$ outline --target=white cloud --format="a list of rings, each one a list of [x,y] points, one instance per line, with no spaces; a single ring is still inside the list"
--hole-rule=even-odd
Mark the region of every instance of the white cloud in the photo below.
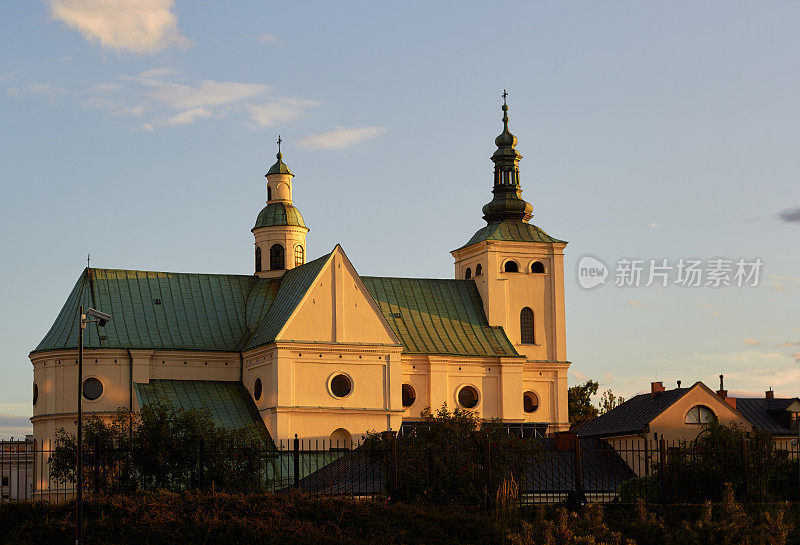
[[[629,306],[636,307],[641,307],[650,306],[646,303],[644,303],[637,300],[628,300],[627,303]]]
[[[758,346],[761,344],[758,340],[750,338],[746,338],[744,341],[744,343],[750,346]]]
[[[157,78],[167,76],[175,75],[176,71],[172,69],[166,68],[154,68],[143,72],[138,75],[139,78]]]
[[[193,123],[197,119],[213,117],[213,113],[207,109],[197,107],[199,108],[193,108],[179,113],[171,117],[164,122],[165,125],[172,126],[179,126]]]
[[[258,38],[259,42],[267,44],[275,45],[280,47],[282,44],[280,37],[275,35],[269,34],[261,34]]]
[[[297,143],[301,146],[316,149],[343,149],[367,139],[374,138],[386,132],[385,127],[371,126],[350,128],[340,127],[333,130],[320,134],[307,137]]]
[[[191,85],[168,82],[150,77],[141,77],[121,76],[121,79],[139,83],[149,88],[148,95],[170,107],[181,110],[194,108],[224,105],[256,97],[265,93],[271,88],[266,85],[253,83],[219,82],[212,80],[205,80],[196,85]]]
[[[103,97],[99,97],[95,96],[88,99],[84,102],[85,107],[107,111],[110,115],[118,117],[140,117],[146,112],[146,105],[142,104],[128,105],[120,101],[111,100]]]
[[[50,7],[51,16],[68,26],[77,30],[90,42],[119,51],[125,50],[141,54],[153,54],[169,47],[178,47],[185,48],[191,46],[191,41],[182,35],[178,28],[176,15],[172,11],[174,0],[46,0]]]
[[[307,109],[320,105],[320,103],[312,100],[292,98],[286,98],[253,106],[250,107],[250,117],[257,127],[266,127],[293,120],[303,115]]]
[[[800,346],[800,341],[786,341],[778,344],[778,346],[785,347],[789,347]]]

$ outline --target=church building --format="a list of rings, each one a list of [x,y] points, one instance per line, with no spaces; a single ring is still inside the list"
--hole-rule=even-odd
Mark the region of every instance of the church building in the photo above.
[[[82,272],[51,328],[30,356],[34,371],[33,425],[36,441],[51,441],[59,428],[74,429],[77,407],[77,373],[79,306],[92,307],[113,316],[106,326],[85,328],[82,400],[85,415],[110,416],[120,407],[132,411],[160,396],[182,406],[206,407],[219,424],[230,427],[262,422],[275,442],[295,437],[349,442],[370,430],[395,430],[418,419],[424,408],[457,407],[476,411],[481,418],[500,418],[511,426],[554,431],[568,429],[563,252],[567,242],[553,238],[531,223],[534,208],[521,197],[517,138],[509,132],[508,106],[503,103],[503,132],[495,139],[493,197],[482,209],[486,224],[453,252],[455,278],[433,279],[361,276],[340,245],[323,254],[306,246],[307,224],[293,201],[294,176],[280,153],[267,173],[267,202],[253,224],[253,272],[241,275],[184,273],[88,268]]]

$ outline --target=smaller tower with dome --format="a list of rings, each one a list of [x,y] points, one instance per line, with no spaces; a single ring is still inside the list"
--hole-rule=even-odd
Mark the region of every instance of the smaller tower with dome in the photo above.
[[[277,160],[266,173],[267,183],[267,204],[259,213],[252,231],[255,238],[255,275],[261,278],[280,277],[287,270],[303,264],[306,259],[306,236],[309,229],[305,224],[300,211],[293,205],[292,194],[292,179],[294,175],[282,159],[281,145],[282,141],[279,135]]]

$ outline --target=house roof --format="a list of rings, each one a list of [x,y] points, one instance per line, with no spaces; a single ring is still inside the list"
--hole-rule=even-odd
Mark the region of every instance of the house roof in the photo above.
[[[83,305],[109,313],[114,317],[104,328],[90,327],[85,330],[84,346],[88,348],[192,350],[238,352],[273,342],[332,254],[328,254],[286,272],[282,278],[262,279],[247,275],[198,274],[108,269],[84,269],[53,325],[33,352],[77,348],[77,307]],[[362,277],[367,288],[408,353],[519,357],[502,328],[489,326],[484,315],[480,296],[472,280],[419,279]]]
[[[794,434],[797,432],[789,428],[790,420],[779,418],[795,403],[800,404],[800,399],[796,398],[779,398],[775,399],[757,398],[736,398],[736,407],[755,428],[774,434]]]
[[[159,400],[164,400],[184,409],[208,410],[216,425],[232,430],[243,428],[254,424],[271,446],[273,445],[265,426],[251,397],[240,382],[193,380],[150,380],[150,383],[135,383],[135,392],[140,406],[149,404]]]
[[[460,247],[459,249],[467,247],[480,242],[489,240],[500,241],[532,242],[549,243],[562,243],[566,244],[566,242],[552,237],[535,225],[519,220],[508,220],[503,222],[493,223],[488,225],[478,230],[467,243]]]
[[[608,436],[634,434],[645,432],[649,423],[693,388],[677,388],[661,392],[654,396],[649,393],[637,395],[619,405],[610,411],[586,422],[576,430],[577,434],[582,437],[591,436]]]

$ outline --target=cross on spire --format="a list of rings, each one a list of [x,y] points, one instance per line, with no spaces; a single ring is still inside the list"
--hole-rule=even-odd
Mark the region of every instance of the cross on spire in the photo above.
[[[501,95],[504,101],[504,105],[507,105],[506,99],[508,95],[507,90],[506,92],[505,88],[502,94],[503,95]]]
[[[278,148],[279,154],[281,150],[281,145],[282,141],[281,137],[279,134],[277,142],[278,146],[279,150]]]

